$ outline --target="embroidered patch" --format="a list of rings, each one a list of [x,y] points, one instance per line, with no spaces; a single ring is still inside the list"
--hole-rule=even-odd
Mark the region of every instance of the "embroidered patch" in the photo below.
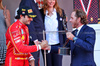
[[[16,44],[22,40],[19,40],[21,39],[15,41]]]
[[[22,13],[23,14],[25,14],[24,10]]]
[[[26,9],[22,9],[22,11],[26,11]]]
[[[23,28],[22,30],[21,28],[21,33],[24,34]]]
[[[22,39],[23,41],[25,38],[23,34]]]
[[[30,10],[29,8],[28,13],[32,13],[33,12],[31,8]]]

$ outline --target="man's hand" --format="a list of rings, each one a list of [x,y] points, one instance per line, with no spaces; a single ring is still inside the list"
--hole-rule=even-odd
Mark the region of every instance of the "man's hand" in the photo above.
[[[71,32],[67,32],[66,35],[69,40],[73,40],[74,36],[75,37]]]
[[[40,40],[39,42],[38,39],[37,39],[35,40],[34,41],[35,45],[41,44]]]
[[[31,60],[29,64],[32,66],[35,66],[35,60]]]
[[[7,10],[5,5],[4,9],[3,14],[6,19],[7,17]]]
[[[47,47],[42,50],[51,50],[51,46],[48,45]]]
[[[43,40],[40,45],[41,47],[41,49],[45,48],[49,45],[48,44],[47,40]]]

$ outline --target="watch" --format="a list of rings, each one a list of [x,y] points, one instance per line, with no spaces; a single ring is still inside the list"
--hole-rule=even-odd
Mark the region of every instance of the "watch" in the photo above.
[[[74,37],[73,40],[75,41],[79,38],[76,37]]]

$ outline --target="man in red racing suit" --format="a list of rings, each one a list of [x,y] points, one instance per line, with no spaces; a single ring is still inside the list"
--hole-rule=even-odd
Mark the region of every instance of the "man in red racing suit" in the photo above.
[[[25,18],[24,19],[23,21],[27,18],[27,19],[31,20],[28,22],[32,21],[31,18],[32,20],[31,16],[30,16],[26,14],[25,15],[26,16],[21,16],[21,18],[11,25],[8,29],[6,33],[6,40],[7,50],[6,57],[5,66],[29,66],[29,61],[34,59],[30,52],[35,52],[41,49],[46,47],[47,43],[46,44],[47,41],[46,40],[41,43],[40,45],[36,45],[28,46],[29,42],[29,36],[28,27],[23,23],[21,19]],[[27,10],[27,9],[26,9],[21,12],[25,11],[25,14]],[[31,12],[30,10],[29,14]]]

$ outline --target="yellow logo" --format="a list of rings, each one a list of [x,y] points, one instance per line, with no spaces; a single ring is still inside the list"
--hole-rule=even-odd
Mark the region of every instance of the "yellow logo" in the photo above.
[[[26,9],[22,9],[22,11],[26,11]]]
[[[35,15],[29,15],[29,17],[33,17],[33,18],[37,16]]]
[[[24,38],[26,37],[22,36],[22,40],[24,40]]]
[[[28,13],[32,13],[33,12],[31,8],[30,10],[29,8]]]

